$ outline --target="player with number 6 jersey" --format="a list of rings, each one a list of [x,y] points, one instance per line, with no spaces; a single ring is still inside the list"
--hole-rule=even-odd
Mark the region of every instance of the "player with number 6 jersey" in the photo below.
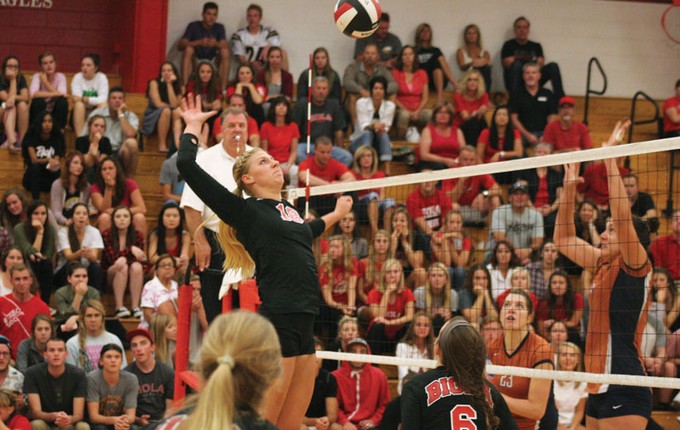
[[[502,395],[488,381],[485,374],[486,348],[481,334],[464,318],[454,318],[446,323],[442,328],[435,344],[435,354],[439,362],[438,367],[415,377],[404,385],[401,401],[402,429],[439,430],[490,430],[494,429],[515,430],[517,426]]]

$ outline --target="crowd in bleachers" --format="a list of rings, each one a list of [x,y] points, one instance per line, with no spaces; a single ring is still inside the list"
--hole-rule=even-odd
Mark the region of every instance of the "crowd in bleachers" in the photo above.
[[[310,186],[383,178],[392,174],[393,142],[405,139],[415,144],[415,167],[421,172],[592,148],[587,126],[574,119],[576,100],[564,94],[558,65],[546,62],[541,45],[529,39],[530,22],[522,16],[513,23],[515,38],[504,43],[501,53],[508,103],[492,103],[490,54],[482,45],[480,28],[472,23],[464,29],[464,45],[457,50],[458,81],[438,47],[432,45],[433,29],[427,24],[418,25],[414,45],[404,44],[389,30],[389,15],[384,12],[375,35],[356,41],[355,60],[341,75],[333,69],[327,49],[315,49],[310,83],[308,71],[301,72],[295,91],[280,33],[261,24],[262,10],[257,4],[247,7],[247,27],[236,32],[229,43],[215,3],[205,3],[201,20],[190,23],[178,46],[184,55],[180,67],[166,61],[147,87],[148,106],[141,119],[127,107],[124,88],[109,85],[96,53],[85,54],[69,90],[52,51],[43,52],[29,86],[15,55],[4,58],[0,72],[0,114],[3,126],[2,147],[22,155],[26,169],[21,182],[27,193],[13,187],[0,200],[0,407],[12,408],[11,420],[27,413],[33,421],[11,424],[18,428],[127,428],[161,419],[173,395],[173,369],[179,278],[188,269],[196,221],[185,217],[182,180],[176,167],[176,150],[183,127],[181,98],[190,93],[202,96],[203,111],[216,111],[198,138],[203,149],[223,144],[222,109],[235,108],[248,112],[248,145],[265,149],[279,162],[290,187],[304,186],[308,170]],[[525,290],[534,310],[532,329],[551,344],[559,370],[580,370],[591,272],[578,267],[559,253],[552,239],[563,177],[558,169],[544,167],[523,171],[422,183],[398,203],[379,188],[353,193],[355,209],[340,222],[335,234],[314,244],[323,301],[315,331],[329,350],[390,354],[410,358],[433,358],[433,340],[444,323],[459,314],[479,328],[489,342],[503,329],[498,314],[511,291]],[[651,288],[653,300],[643,353],[648,374],[676,378],[680,354],[680,211],[673,215],[671,235],[656,238],[649,250],[656,264]],[[326,403],[315,397],[305,424],[321,429],[349,423],[379,426],[389,395],[375,397],[376,409],[358,421],[353,417],[345,367],[327,361],[319,371],[316,388],[339,401]],[[597,247],[609,211],[605,165],[595,162],[583,166],[575,222],[578,236]],[[169,155],[160,172],[160,190],[166,202],[157,217],[156,228],[149,232],[145,200],[135,179],[142,136],[157,135],[158,151]],[[638,176],[621,166],[630,205],[655,236],[660,225],[652,198],[638,188]],[[192,277],[192,332],[196,343],[215,316],[215,296],[208,302],[200,277]],[[582,413],[582,386],[554,384],[561,425],[570,426]],[[680,80],[664,108],[664,132],[674,137],[680,129]],[[315,196],[309,203],[317,217],[333,209],[335,196]],[[126,334],[116,318],[139,318],[139,329]],[[674,392],[658,389],[657,407],[669,408]],[[489,243],[473,243],[467,229],[484,229]],[[400,367],[399,389],[408,378],[424,369]],[[112,290],[115,307],[107,310],[99,299]],[[126,367],[125,347],[129,347],[136,361]],[[77,137],[73,143],[63,138],[69,127]],[[455,92],[449,103],[445,90],[449,84]],[[310,155],[304,143],[309,132],[312,142]],[[562,405],[577,412],[562,416]],[[230,82],[231,60],[238,62]],[[485,250],[482,265],[475,252]],[[53,384],[62,384],[58,398]]]

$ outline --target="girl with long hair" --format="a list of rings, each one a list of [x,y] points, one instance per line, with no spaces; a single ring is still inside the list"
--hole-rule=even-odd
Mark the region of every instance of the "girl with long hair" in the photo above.
[[[45,353],[48,340],[54,335],[54,328],[50,317],[43,314],[37,314],[33,319],[31,323],[31,334],[30,338],[22,340],[18,347],[16,362],[16,369],[23,373],[30,367],[45,362],[44,353]]]
[[[398,90],[396,94],[395,101],[397,108],[397,136],[403,138],[406,134],[407,129],[410,124],[416,124],[418,129],[422,129],[427,123],[431,115],[431,110],[425,108],[429,100],[429,92],[428,77],[426,72],[419,65],[415,49],[413,46],[405,45],[402,49],[395,66],[391,71],[392,75],[398,86]]]
[[[435,343],[435,355],[438,361],[438,367],[415,377],[403,387],[401,402],[401,421],[403,429],[419,429],[424,428],[453,429],[464,428],[489,430],[499,428],[506,430],[516,430],[517,428],[505,400],[495,387],[489,384],[485,370],[487,352],[483,337],[469,322],[462,318],[455,318],[448,322],[442,329]],[[449,387],[455,387],[453,391],[449,391]]]
[[[455,123],[462,131],[466,141],[473,145],[477,142],[481,132],[488,127],[485,116],[490,107],[490,103],[488,93],[485,88],[481,73],[475,69],[469,69],[463,76],[458,90],[454,95],[454,104],[456,112],[456,119]]]
[[[313,51],[312,58],[312,83],[317,76],[324,76],[328,81],[329,92],[328,99],[336,100],[340,103],[342,99],[342,89],[340,76],[331,66],[329,53],[325,47],[318,47]],[[297,87],[297,100],[307,100],[309,87],[309,69],[305,69],[299,76]]]
[[[323,334],[327,339],[331,331],[335,329],[340,318],[344,315],[354,315],[356,310],[356,291],[358,264],[356,259],[352,254],[351,244],[343,235],[336,235],[329,238],[328,252],[324,261],[319,268],[319,282],[321,286],[321,294],[324,302],[320,309],[317,334]]]
[[[669,333],[675,333],[680,327],[680,296],[674,283],[672,276],[668,270],[663,268],[655,268],[653,272],[652,285],[652,303],[650,307],[650,317],[654,317],[660,320]]]
[[[119,337],[107,331],[105,327],[105,310],[103,304],[97,300],[87,300],[81,306],[78,323],[78,334],[70,338],[66,343],[68,354],[65,362],[83,369],[86,373],[99,368],[99,360],[101,352],[103,346],[112,343],[118,345],[122,350],[123,346]],[[123,368],[127,365],[125,355],[123,355]]]
[[[281,48],[276,46],[271,46],[267,53],[267,61],[264,68],[258,72],[255,81],[267,89],[267,93],[264,106],[265,112],[269,110],[270,102],[273,107],[272,99],[283,97],[288,100],[292,100],[293,94],[293,77],[288,71],[282,68],[283,53]]]
[[[177,268],[180,273],[185,272],[188,266],[191,241],[190,233],[184,229],[185,221],[184,211],[176,202],[170,202],[163,205],[158,217],[157,226],[149,235],[148,260],[151,265],[155,265],[161,255],[168,254],[175,259]]]
[[[80,72],[76,73],[71,82],[71,92],[73,99],[73,111],[72,118],[75,134],[79,134],[86,124],[86,119],[91,111],[97,108],[106,107],[109,93],[109,82],[107,76],[100,71],[100,56],[95,53],[86,53],[81,59],[81,67]]]
[[[0,296],[3,296],[12,293],[13,289],[9,270],[13,264],[25,264],[25,261],[23,253],[21,249],[15,245],[13,245],[3,250],[0,256]]]
[[[258,284],[262,304],[258,311],[268,317],[280,333],[283,358],[282,363],[285,382],[277,386],[274,393],[269,397],[267,417],[283,430],[298,430],[312,394],[315,369],[313,330],[315,316],[318,311],[320,288],[311,246],[313,239],[335,224],[351,209],[352,199],[346,195],[337,199],[335,210],[307,224],[295,209],[281,198],[281,189],[284,183],[283,173],[277,161],[263,150],[257,148],[247,152],[234,163],[233,173],[237,188],[234,193],[228,192],[195,162],[197,138],[203,123],[213,112],[200,112],[200,95],[194,100],[190,98],[183,102],[184,119],[187,124],[178,155],[178,169],[190,186],[221,220],[218,235],[226,256],[224,268],[240,268],[244,277],[250,277],[258,266]],[[246,117],[241,110],[227,110],[223,126],[243,131],[247,125]],[[242,199],[243,192],[254,198]]]
[[[368,294],[375,286],[378,282],[380,272],[385,261],[390,257],[389,253],[390,249],[390,236],[387,231],[380,229],[374,234],[367,258],[359,260],[359,273],[357,287],[358,301],[366,305],[368,298]]]
[[[20,152],[22,148],[22,143],[29,127],[29,110],[30,96],[27,82],[21,71],[20,63],[17,57],[13,55],[9,55],[3,59],[0,71],[0,101],[2,104],[0,107],[0,116],[4,125],[4,130],[6,139],[0,147],[9,149],[14,152]]]
[[[414,315],[413,322],[409,327],[405,335],[397,345],[396,349],[395,356],[400,358],[415,359],[434,359],[434,340],[435,338],[432,320],[425,311],[417,311]],[[408,366],[398,366],[398,393],[402,393],[404,383],[409,380],[414,376],[426,372],[423,368]]]
[[[412,225],[408,209],[404,206],[398,206],[393,211],[388,232],[390,235],[390,244],[389,257],[400,261],[409,285],[422,285],[426,277],[426,272],[424,268],[424,261],[425,257],[423,251],[413,249],[414,235],[412,229]]]
[[[451,288],[458,290],[462,287],[465,281],[466,273],[465,268],[470,261],[472,250],[472,242],[465,234],[463,230],[463,217],[460,211],[456,210],[450,210],[444,217],[443,225],[439,232],[434,233],[431,238],[430,244],[432,252],[433,261],[438,261],[451,268],[452,277]]]
[[[122,167],[115,158],[107,157],[102,161],[94,183],[90,189],[90,193],[93,206],[98,210],[97,227],[103,233],[112,226],[112,215],[115,208],[119,206],[127,207],[132,215],[132,221],[136,229],[146,236],[147,227],[146,220],[146,206],[139,185],[132,179],[126,178]]]
[[[368,256],[368,242],[366,238],[362,237],[357,226],[357,220],[354,211],[351,211],[336,224],[335,233],[343,236],[350,242],[352,255],[357,259],[362,259]]]
[[[350,341],[360,336],[358,322],[357,318],[349,315],[344,315],[337,324],[337,335],[335,339],[325,345],[325,350],[337,352],[347,352],[347,347]],[[340,366],[340,361],[325,359],[323,362],[323,366],[326,370],[331,371],[338,369]]]
[[[177,318],[173,315],[161,313],[152,316],[149,325],[149,330],[156,344],[156,349],[155,353],[156,359],[174,369],[176,341],[177,339]]]
[[[113,222],[111,228],[103,233],[104,251],[102,262],[102,269],[106,272],[108,285],[113,288],[116,309],[115,318],[126,318],[131,316],[135,318],[141,318],[142,312],[139,306],[143,284],[144,266],[147,260],[144,251],[144,237],[141,232],[137,231],[132,223],[132,215],[129,208],[120,205],[112,213]],[[125,291],[129,286],[132,308],[132,314],[123,304]]]
[[[264,113],[263,104],[267,96],[267,89],[264,85],[260,84],[255,81],[254,69],[248,64],[241,64],[237,69],[236,78],[227,88],[226,97],[228,98],[233,94],[239,94],[243,96],[245,102],[247,114],[257,121],[259,127],[264,123]]]
[[[50,210],[58,225],[67,227],[72,223],[71,219],[74,206],[78,203],[82,203],[86,205],[89,203],[89,189],[85,169],[85,159],[82,153],[78,152],[71,152],[66,156],[64,168],[61,173],[61,177],[52,183],[50,194]]]
[[[493,299],[496,300],[499,295],[511,287],[511,277],[513,269],[519,265],[512,244],[506,240],[502,240],[497,242],[492,251],[489,264],[486,266],[491,276],[491,290]]]
[[[4,193],[1,204],[0,209],[2,217],[2,226],[12,235],[16,225],[26,220],[26,209],[28,205],[28,201],[22,191],[17,188],[10,188]]]
[[[382,215],[383,225],[385,229],[389,229],[390,220],[394,209],[395,203],[394,199],[384,197],[384,188],[376,188],[374,189],[366,189],[358,191],[357,196],[357,201],[355,205],[355,210],[361,222],[368,221],[373,235],[377,233],[379,227],[379,223]],[[386,177],[385,172],[378,169],[379,161],[377,151],[370,146],[362,146],[355,151],[352,172],[356,180],[380,179]]]
[[[534,309],[532,301],[525,290],[512,290],[505,300],[500,312],[500,320],[503,327],[503,334],[488,345],[488,356],[493,364],[500,365],[552,370],[554,368],[553,361],[553,354],[549,343],[530,328],[534,315]],[[491,378],[492,382],[502,394],[520,430],[533,430],[546,412],[551,390],[552,381],[544,379],[534,379],[526,377],[496,374]]]
[[[50,113],[44,111],[35,117],[25,137],[22,148],[26,168],[22,182],[23,186],[29,191],[34,199],[38,199],[41,193],[49,192],[53,183],[60,177],[61,163],[65,150],[65,144],[63,135],[55,123]]]
[[[191,94],[200,95],[202,101],[201,108],[203,112],[215,111],[206,121],[199,135],[202,147],[207,147],[208,143],[208,138],[212,133],[214,122],[219,117],[222,110],[223,94],[221,90],[220,78],[216,69],[210,61],[206,60],[201,60],[196,65],[186,85],[185,94]],[[180,141],[183,122],[183,110],[181,106],[177,111],[174,122],[174,138],[177,145]]]
[[[554,385],[554,389],[555,405],[558,411],[558,425],[557,430],[583,430],[587,429],[581,423],[585,414],[587,394],[586,389],[586,384],[582,382],[565,381],[559,380]],[[578,345],[570,342],[565,342],[560,344],[557,350],[556,370],[563,371],[579,372],[583,371],[582,355],[581,350]]]
[[[611,218],[607,223],[606,229],[600,236],[600,248],[595,247],[577,236],[573,216],[579,167],[575,164],[566,165],[563,189],[560,199],[554,238],[560,252],[582,268],[595,271],[593,284],[588,297],[590,314],[585,349],[585,366],[587,372],[638,375],[645,375],[640,353],[641,335],[646,323],[650,297],[646,277],[653,269],[646,250],[650,242],[648,223],[632,214],[624,185],[615,158],[606,158],[604,163],[607,174],[607,180]],[[588,427],[598,427],[602,430],[622,428],[645,428],[653,408],[650,388],[605,386],[588,384],[589,393],[586,423]],[[619,143],[631,122],[617,123],[608,141],[603,143],[602,147],[612,147]],[[637,407],[613,410],[608,405],[623,398]]]
[[[15,244],[19,247],[26,258],[39,284],[41,300],[48,305],[53,286],[53,261],[56,249],[56,233],[54,228],[48,220],[48,212],[47,205],[40,200],[35,200],[27,206],[27,220],[16,225],[14,229],[14,236]]]
[[[553,272],[549,279],[549,292],[547,298],[539,303],[536,314],[536,318],[537,322],[536,326],[540,334],[547,338],[548,331],[553,322],[557,320],[565,322],[568,330],[568,340],[580,346],[581,342],[580,334],[581,320],[583,315],[585,306],[584,299],[582,294],[574,291],[572,284],[567,273],[560,270]]]
[[[148,84],[146,93],[149,103],[143,114],[143,120],[140,129],[142,135],[149,136],[157,129],[159,139],[158,148],[159,152],[168,152],[168,146],[167,139],[172,122],[181,118],[178,109],[183,91],[179,72],[176,66],[171,62],[164,62],[160,67],[158,75],[155,79],[150,80]]]
[[[114,153],[109,138],[104,135],[106,128],[106,119],[100,115],[92,115],[87,122],[88,134],[76,138],[75,147],[77,151],[84,155],[84,164],[86,168],[87,180],[89,184],[93,184],[101,162]]]
[[[490,273],[486,266],[479,264],[468,270],[465,282],[463,287],[459,292],[459,308],[462,316],[474,325],[478,326],[485,319],[493,318],[498,319],[498,312],[493,299],[491,291],[492,282]]]
[[[457,50],[456,55],[457,62],[460,69],[465,72],[471,70],[475,70],[483,76],[487,93],[491,91],[491,58],[489,52],[483,48],[481,34],[479,27],[475,24],[468,24],[463,31],[463,39],[464,45]]]
[[[457,82],[441,50],[432,44],[433,36],[433,31],[430,25],[426,23],[422,23],[417,26],[415,33],[415,44],[416,54],[420,67],[426,71],[428,76],[429,90],[436,90],[438,103],[444,102],[444,90],[449,82],[456,90]]]
[[[70,262],[78,262],[87,268],[89,286],[90,285],[102,293],[104,289],[104,281],[101,263],[102,250],[105,248],[101,232],[89,224],[89,211],[87,205],[81,202],[73,206],[69,225],[59,231],[57,242],[58,261],[55,276],[55,285],[62,286],[66,284],[67,266]]]
[[[523,150],[520,133],[514,129],[511,119],[509,107],[505,105],[499,105],[494,111],[492,118],[490,127],[481,131],[476,141],[469,143],[476,146],[478,159],[486,163],[508,160],[523,157]]]
[[[265,402],[266,395],[281,373],[281,351],[274,328],[271,323],[264,318],[251,312],[235,311],[219,316],[214,320],[204,338],[200,355],[199,372],[203,388],[197,396],[188,399],[182,411],[168,417],[156,428],[160,430],[186,430],[193,429],[216,430],[239,428],[255,430],[273,430],[277,428],[258,414]]]
[[[448,268],[442,263],[436,262],[431,264],[427,271],[428,275],[425,285],[417,288],[414,293],[416,309],[424,311],[432,320],[434,327],[434,334],[437,335],[444,323],[452,318],[458,310],[458,294],[455,290],[450,288],[450,277]]]
[[[408,325],[413,320],[415,299],[412,292],[405,284],[405,278],[401,263],[394,259],[389,259],[384,264],[381,271],[379,284],[368,295],[368,302],[371,319],[371,324],[366,339],[371,347],[372,353],[378,355],[389,352],[393,352],[397,342],[404,334]]]
[[[292,107],[290,101],[284,97],[276,97],[271,100],[271,108],[267,111],[266,121],[262,124],[260,132],[261,143],[261,147],[271,155],[279,162],[285,176],[288,180],[289,184],[296,185],[298,181],[297,176],[297,167],[296,162],[298,141],[300,137],[300,133],[297,125],[292,119]]]

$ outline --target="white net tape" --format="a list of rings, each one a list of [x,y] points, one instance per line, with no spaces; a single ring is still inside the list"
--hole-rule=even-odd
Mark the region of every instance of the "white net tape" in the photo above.
[[[680,389],[680,378],[671,378],[607,374],[596,374],[581,372],[558,371],[506,366],[502,366],[487,364],[486,368],[487,374],[501,374],[533,378],[591,383],[659,388]],[[437,367],[437,360],[412,359],[388,356],[357,354],[327,351],[317,351],[316,354],[318,358],[342,361],[352,361],[386,365],[417,367],[428,369]]]
[[[680,149],[680,138],[667,138],[619,145],[614,147],[600,148],[534,157],[449,169],[401,175],[385,178],[342,183],[311,187],[309,195],[314,196],[348,192],[372,188],[389,187],[441,180],[475,176],[483,174],[490,174],[567,164],[577,162],[586,162],[608,158],[640,155],[671,151]],[[299,188],[289,191],[289,197],[304,197],[304,188]]]

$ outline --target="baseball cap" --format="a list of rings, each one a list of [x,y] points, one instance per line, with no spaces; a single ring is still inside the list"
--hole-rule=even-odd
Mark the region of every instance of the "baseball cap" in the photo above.
[[[12,348],[11,341],[6,337],[2,335],[0,335],[0,344],[3,344],[8,346],[10,353],[10,358],[12,355]]]
[[[356,344],[364,346],[370,350],[370,348],[368,344],[364,339],[360,338],[355,338],[351,340],[350,340],[347,345],[347,349],[349,349],[351,346]]]
[[[150,340],[151,343],[155,343],[151,335],[148,330],[142,328],[138,328],[131,331],[126,334],[126,338],[130,343],[134,337],[137,336],[143,336]]]
[[[575,106],[575,100],[570,96],[563,96],[563,97],[559,99],[559,103],[558,106],[561,106],[567,104],[573,106]]]
[[[521,191],[525,193],[528,193],[528,187],[523,182],[519,181],[516,181],[509,189],[508,194],[513,194],[514,192]]]

